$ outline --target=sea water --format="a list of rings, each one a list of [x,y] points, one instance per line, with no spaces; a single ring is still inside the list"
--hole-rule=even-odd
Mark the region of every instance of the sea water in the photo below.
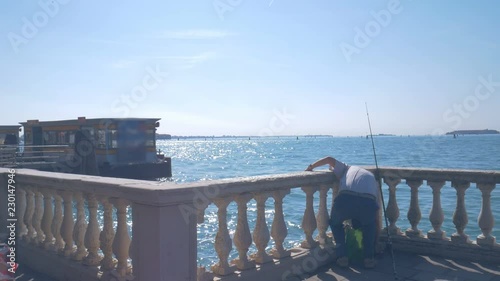
[[[302,171],[311,163],[325,156],[331,156],[350,165],[374,165],[374,158],[371,140],[364,137],[292,137],[211,138],[176,140],[159,140],[156,147],[172,158],[172,182],[181,183],[238,177],[275,174]],[[454,138],[450,136],[374,136],[377,157],[379,166],[491,170],[500,170],[500,135],[470,135]],[[298,246],[304,238],[304,233],[300,226],[305,206],[305,194],[299,189],[294,188],[284,199],[284,211],[288,232],[285,244],[287,248]],[[217,220],[217,208],[210,204],[205,213],[205,222],[198,225],[198,262],[202,265],[209,265],[218,262],[213,243],[218,229]],[[469,222],[464,232],[474,240],[481,232],[476,222],[481,206],[481,193],[473,183],[466,193],[465,199]],[[456,206],[456,192],[448,181],[442,190],[442,205],[445,217],[443,227],[448,237],[456,231],[451,218]],[[425,182],[419,189],[419,202],[422,218],[418,226],[424,233],[433,228],[428,219],[432,204],[432,190]],[[407,216],[410,199],[410,190],[403,180],[397,190],[397,200],[400,210],[400,216],[396,225],[404,231],[410,226]],[[491,195],[493,213],[496,226],[492,234],[500,239],[500,189],[498,184]],[[235,231],[237,219],[236,203],[232,202],[228,208],[228,228],[232,239]],[[256,202],[251,200],[248,206],[248,220],[252,232],[256,221]],[[270,229],[274,213],[273,201],[271,197],[266,203],[266,220]],[[234,246],[229,258],[238,257]],[[315,193],[315,211],[318,206],[318,193]],[[388,199],[387,186],[384,186],[384,199]],[[328,209],[332,206],[329,192]],[[268,249],[274,244],[271,238]],[[249,252],[256,251],[253,246]]]

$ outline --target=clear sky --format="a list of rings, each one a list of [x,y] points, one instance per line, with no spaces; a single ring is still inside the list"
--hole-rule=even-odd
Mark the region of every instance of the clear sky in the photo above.
[[[399,1],[283,0],[147,0],[143,1],[51,0],[3,0],[0,5],[0,93],[2,100],[1,125],[10,125],[30,119],[49,120],[73,119],[79,116],[90,118],[109,117],[157,117],[162,119],[159,132],[180,135],[290,135],[299,134],[362,135],[369,133],[364,105],[367,101],[374,133],[413,134],[430,134],[458,129],[500,129],[500,1],[404,0]]]

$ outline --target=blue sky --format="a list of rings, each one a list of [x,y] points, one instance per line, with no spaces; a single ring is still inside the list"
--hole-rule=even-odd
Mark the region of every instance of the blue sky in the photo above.
[[[332,1],[236,0],[138,1],[20,0],[4,0],[0,5],[0,92],[3,102],[2,124],[8,125],[32,119],[47,120],[72,119],[82,115],[88,118],[111,117],[162,117],[160,132],[181,135],[288,135],[301,134],[362,135],[368,133],[365,108],[368,103],[374,133],[415,134],[430,134],[460,129],[499,129],[500,89],[500,1]]]

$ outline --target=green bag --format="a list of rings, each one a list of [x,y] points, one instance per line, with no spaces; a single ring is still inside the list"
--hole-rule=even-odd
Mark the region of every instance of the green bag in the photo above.
[[[362,242],[363,238],[362,231],[359,229],[355,229],[348,227],[345,230],[346,235],[346,239],[347,253],[349,261],[356,262],[362,262],[364,257],[363,250],[363,246]]]

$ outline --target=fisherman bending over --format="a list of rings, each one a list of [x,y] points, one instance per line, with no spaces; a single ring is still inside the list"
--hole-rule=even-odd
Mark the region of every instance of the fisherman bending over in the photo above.
[[[345,235],[343,222],[350,219],[360,223],[363,236],[364,266],[372,269],[375,265],[374,255],[375,251],[375,245],[381,223],[379,213],[380,207],[379,203],[381,198],[377,183],[373,174],[365,169],[355,166],[350,166],[331,157],[325,157],[308,166],[306,171],[311,171],[319,166],[328,165],[340,181],[340,186],[338,195],[335,199],[331,211],[330,219],[329,223],[336,243],[337,263],[340,267],[348,267],[348,262]]]

